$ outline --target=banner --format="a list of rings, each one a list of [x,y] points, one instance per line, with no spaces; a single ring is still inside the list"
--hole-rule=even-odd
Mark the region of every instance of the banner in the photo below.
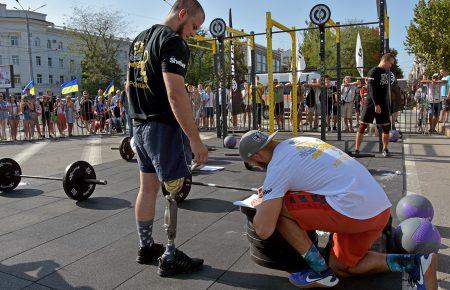
[[[4,65],[0,66],[0,88],[12,88],[14,87],[13,80],[14,82],[13,75],[13,66],[11,65]]]
[[[361,77],[365,76],[364,75],[364,71],[363,51],[361,42],[361,38],[359,32],[358,33],[357,38],[355,55],[356,59],[356,63],[357,69]]]

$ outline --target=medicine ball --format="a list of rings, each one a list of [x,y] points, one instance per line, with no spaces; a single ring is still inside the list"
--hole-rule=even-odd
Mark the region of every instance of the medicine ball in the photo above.
[[[403,197],[398,203],[396,207],[396,213],[399,220],[401,222],[409,218],[416,217],[425,218],[432,222],[434,214],[434,210],[432,205],[430,201],[425,197],[421,195],[415,194],[411,194]]]
[[[403,251],[412,254],[420,254],[437,253],[441,244],[440,242],[441,238],[439,233],[435,226],[427,219],[415,217],[415,218],[406,219],[405,221],[401,222],[394,232],[394,238],[396,246]]]
[[[229,135],[224,138],[224,145],[226,148],[233,149],[236,147],[237,142],[236,138],[232,135]]]
[[[397,142],[399,140],[400,136],[400,132],[397,130],[391,130],[389,134],[389,141],[392,142]]]

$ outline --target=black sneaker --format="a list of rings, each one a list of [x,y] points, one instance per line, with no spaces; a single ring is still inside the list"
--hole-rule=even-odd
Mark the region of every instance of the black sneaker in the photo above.
[[[354,154],[352,154],[356,157],[359,157],[360,153],[360,151],[359,150],[355,150]]]
[[[384,149],[382,153],[383,157],[390,157],[391,155],[391,154],[388,149]]]
[[[141,264],[151,264],[155,262],[156,262],[157,258],[161,256],[164,252],[165,248],[162,244],[154,243],[153,243],[152,247],[140,247],[138,251],[138,255],[137,256],[136,261]]]
[[[176,249],[175,252],[175,256],[173,260],[169,261],[163,257],[158,258],[159,263],[159,267],[157,272],[159,276],[166,277],[172,276],[178,274],[182,274],[194,272],[201,270],[203,266],[203,259],[191,258],[189,257],[180,250]]]

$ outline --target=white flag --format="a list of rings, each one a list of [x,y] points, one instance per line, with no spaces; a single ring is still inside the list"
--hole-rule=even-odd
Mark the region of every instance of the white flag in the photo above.
[[[251,48],[250,43],[251,42],[247,41],[247,46],[246,44],[247,50],[247,67],[251,67],[252,63],[251,62]]]
[[[361,42],[361,38],[359,33],[358,31],[357,39],[355,56],[356,58],[356,63],[357,69],[361,77],[365,76],[364,75],[364,71],[363,67],[364,67],[363,55],[363,51]]]
[[[303,71],[304,69],[305,71],[306,65],[305,60],[303,56],[300,52],[301,51],[297,50],[297,70]]]

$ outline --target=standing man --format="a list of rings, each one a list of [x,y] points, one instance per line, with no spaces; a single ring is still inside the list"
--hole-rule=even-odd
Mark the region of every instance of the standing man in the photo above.
[[[443,109],[441,122],[445,124],[448,120],[448,116],[450,109],[450,75],[448,75],[448,72],[444,69],[440,69],[440,74],[442,77],[441,82],[442,80],[441,94],[443,105]]]
[[[243,123],[246,128],[251,128],[252,126],[252,120],[251,116],[252,112],[252,98],[249,86],[249,83],[246,81],[244,81],[243,88],[242,92],[241,90],[242,99],[244,106],[244,114],[243,118],[244,122]],[[248,118],[248,126],[246,127],[246,121]]]
[[[429,133],[436,133],[436,127],[439,120],[439,115],[442,108],[441,92],[441,88],[442,84],[447,81],[439,80],[439,74],[436,73],[432,75],[432,80],[422,80],[421,82],[427,86],[427,97],[429,104],[429,110],[428,112],[429,116],[429,120],[430,126]]]
[[[261,129],[262,118],[263,108],[263,101],[262,97],[264,93],[264,89],[265,89],[263,84],[259,82],[259,76],[256,76],[256,86],[251,88],[250,93],[252,95],[253,95],[252,91],[254,90],[252,89],[256,89],[256,114],[258,129]]]
[[[342,108],[342,113],[344,120],[344,131],[349,131],[354,132],[353,125],[352,126],[353,108],[357,82],[351,83],[351,76],[345,76],[344,81],[341,88]]]
[[[140,172],[140,188],[137,196],[135,210],[136,221],[140,244],[137,260],[140,263],[151,263],[159,257],[158,275],[169,276],[201,270],[204,260],[189,257],[175,247],[177,212],[177,203],[175,198],[184,183],[185,177],[191,174],[190,167],[193,152],[195,156],[194,161],[197,165],[205,163],[208,158],[208,152],[201,140],[195,123],[189,98],[185,88],[185,79],[190,54],[186,39],[194,36],[204,21],[205,12],[197,0],[177,0],[162,24],[157,24],[139,34],[131,45],[129,55],[129,69],[127,79],[128,84],[129,113],[135,124],[134,136]],[[152,235],[156,196],[162,182],[170,193],[167,197],[165,213],[165,225],[168,241],[165,251],[163,246],[154,242]]]
[[[275,111],[275,117],[277,124],[279,130],[284,130],[284,86],[281,82],[280,84],[277,79],[274,79],[274,91]]]
[[[359,154],[360,145],[363,139],[364,133],[369,124],[372,124],[374,119],[376,120],[376,124],[382,128],[383,157],[389,157],[390,153],[388,149],[390,125],[389,98],[388,99],[389,81],[391,81],[390,73],[390,69],[395,62],[395,57],[389,53],[385,53],[382,57],[378,66],[371,69],[368,74],[368,92],[361,114],[361,122],[357,131],[355,143],[355,155]]]
[[[330,133],[331,129],[331,115],[333,115],[333,131],[337,130],[336,126],[337,124],[337,88],[334,84],[333,86],[332,84],[329,76],[325,76],[325,84],[327,95],[326,94],[327,110],[326,118],[327,124],[327,129]]]
[[[126,90],[127,92],[127,82],[124,82],[124,87],[125,89],[121,93],[119,104],[120,109],[121,113],[122,119],[124,119],[124,124],[127,124],[129,129],[129,136],[133,138],[133,127],[132,120],[129,115],[129,108],[127,96]],[[123,131],[126,131],[126,125],[124,126],[125,130]]]

